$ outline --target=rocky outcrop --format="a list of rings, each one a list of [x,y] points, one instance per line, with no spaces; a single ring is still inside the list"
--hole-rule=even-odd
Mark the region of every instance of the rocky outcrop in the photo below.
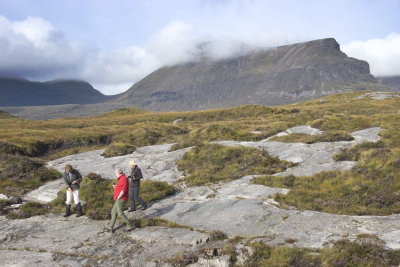
[[[378,83],[370,73],[369,66],[367,62],[348,57],[341,51],[338,43],[333,38],[329,38],[264,50],[254,51],[245,56],[215,61],[217,60],[206,59],[196,62],[162,68],[152,73],[134,85],[126,92],[116,98],[120,103],[131,104],[142,109],[156,111],[204,109],[227,107],[245,104],[275,105],[291,103],[320,97],[332,94],[351,91],[387,89]]]

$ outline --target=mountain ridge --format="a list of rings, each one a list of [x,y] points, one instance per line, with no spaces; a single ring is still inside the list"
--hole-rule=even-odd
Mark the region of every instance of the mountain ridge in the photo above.
[[[113,97],[106,96],[94,88],[88,82],[79,80],[55,80],[44,82],[30,81],[26,79],[6,77],[0,77],[0,106],[4,107],[17,106],[33,106],[50,105],[73,104],[92,104],[107,101]]]
[[[348,57],[340,50],[340,46],[333,37],[302,43],[283,46],[272,49],[255,51],[243,56],[220,60],[205,60],[160,68],[132,86],[129,90],[115,98],[122,103],[131,104],[141,109],[156,111],[189,110],[219,108],[247,104],[276,105],[298,102],[337,93],[365,90],[384,90],[384,86],[380,85],[370,73],[368,62]]]

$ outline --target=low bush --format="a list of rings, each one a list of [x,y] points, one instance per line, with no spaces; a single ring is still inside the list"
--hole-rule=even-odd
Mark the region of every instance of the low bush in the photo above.
[[[203,144],[194,148],[185,154],[181,160],[177,161],[178,169],[186,175],[184,179],[185,183],[190,186],[194,186],[210,184],[229,181],[240,178],[246,175],[253,174],[272,174],[277,172],[281,172],[287,168],[293,166],[293,164],[271,156],[265,151],[253,148],[243,147],[231,147],[214,144]]]
[[[132,145],[119,143],[114,143],[106,148],[104,152],[101,155],[107,158],[110,157],[126,155],[133,153],[136,149],[136,147]]]
[[[28,191],[35,189],[49,181],[57,179],[60,177],[60,173],[53,169],[46,169],[43,162],[26,157],[17,155],[9,155],[0,155],[0,192],[9,195],[20,196]]]
[[[269,136],[264,133],[262,134],[254,134],[248,131],[243,129],[244,127],[238,124],[224,124],[210,124],[193,130],[188,134],[183,136],[171,149],[172,150],[180,149],[186,147],[198,145],[206,141],[229,140],[238,140],[251,141],[260,140]]]
[[[350,241],[345,239],[326,244],[327,248],[321,250],[321,258],[324,264],[328,266],[398,266],[400,263],[400,250],[393,250],[389,251],[384,249],[384,242],[372,236],[359,236],[356,240]]]
[[[362,152],[365,151],[376,148],[384,148],[384,142],[380,141],[376,142],[364,142],[360,144],[358,144],[351,148],[342,149],[338,154],[334,155],[334,160],[339,161],[358,161]]]
[[[46,214],[50,210],[50,206],[36,202],[27,202],[22,205],[19,209],[19,210],[9,212],[6,216],[9,219],[24,219],[33,216]]]

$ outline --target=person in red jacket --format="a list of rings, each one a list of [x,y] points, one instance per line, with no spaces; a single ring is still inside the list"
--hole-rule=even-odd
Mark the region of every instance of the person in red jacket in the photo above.
[[[115,172],[118,181],[116,185],[113,185],[114,189],[114,200],[115,202],[111,212],[111,218],[110,227],[105,230],[113,233],[115,231],[113,228],[118,214],[128,227],[127,230],[128,231],[135,229],[135,228],[129,220],[124,213],[124,206],[128,199],[129,195],[129,183],[127,178],[121,169],[117,169]]]

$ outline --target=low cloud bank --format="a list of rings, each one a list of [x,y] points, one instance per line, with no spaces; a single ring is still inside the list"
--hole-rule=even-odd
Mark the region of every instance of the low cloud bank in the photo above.
[[[349,56],[359,59],[366,60],[369,64],[371,73],[375,76],[387,76],[400,75],[400,33],[391,33],[382,39],[373,39],[365,41],[354,41],[342,46],[342,50]]]
[[[11,21],[0,15],[0,76],[17,76],[39,81],[70,78],[86,80],[105,94],[116,94],[127,90],[131,85],[160,67],[199,60],[204,58],[221,59],[244,54],[256,48],[264,48],[302,41],[298,37],[285,35],[274,32],[256,35],[228,36],[215,36],[199,32],[190,25],[181,21],[173,21],[151,36],[145,46],[125,46],[110,51],[96,47],[91,47],[69,40],[49,22],[39,17],[29,17],[22,21]],[[370,63],[372,74],[377,75],[400,75],[400,34],[392,33],[384,39],[376,39],[363,42],[359,41],[343,45],[342,49],[350,56],[366,60]]]

